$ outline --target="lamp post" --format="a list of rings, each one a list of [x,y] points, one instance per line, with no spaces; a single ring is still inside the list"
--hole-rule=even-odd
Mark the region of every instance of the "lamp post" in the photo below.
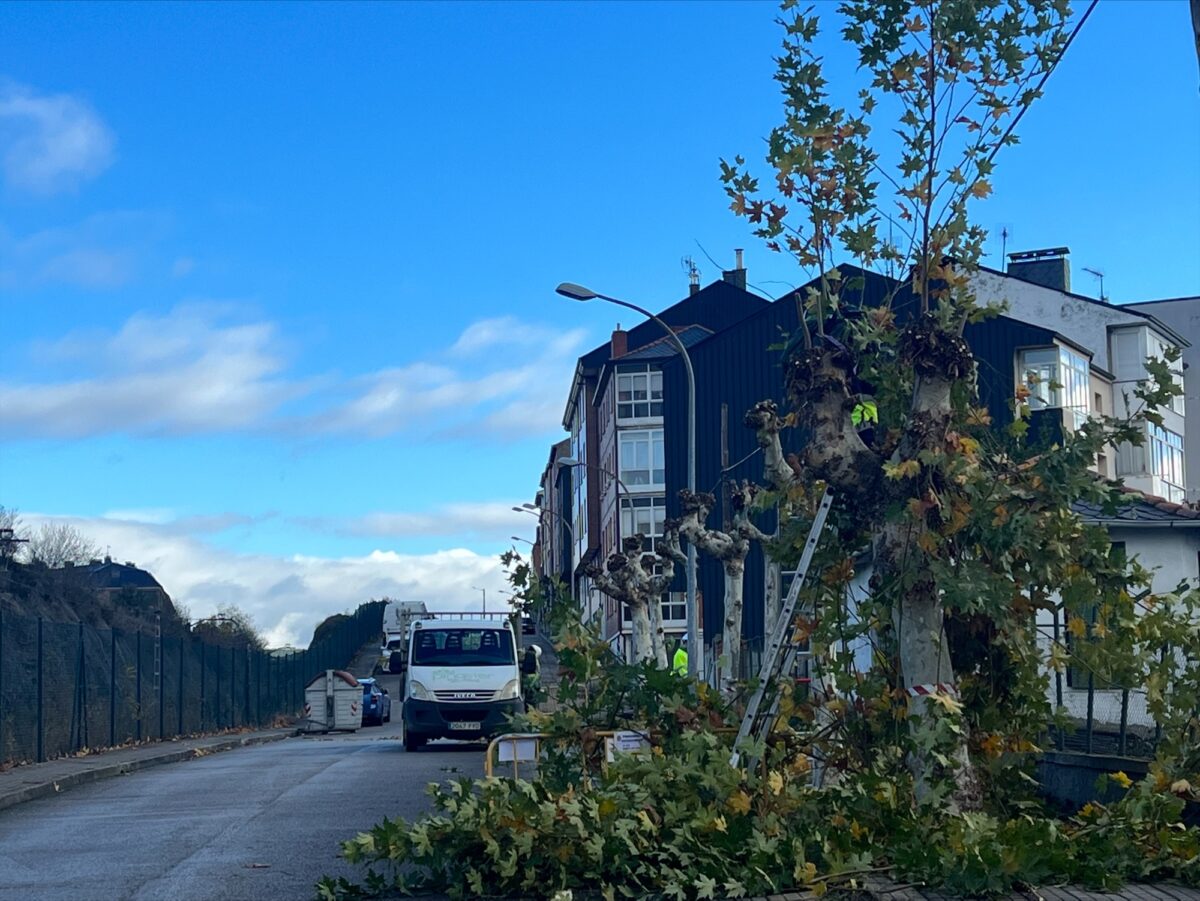
[[[486,589],[475,586],[471,586],[473,590],[480,590],[482,593],[482,613],[486,616]]]
[[[535,546],[533,541],[517,536],[510,536],[510,540],[517,542],[523,542],[528,544],[532,547]]]
[[[694,495],[696,488],[696,453],[695,421],[696,395],[695,378],[691,360],[686,348],[675,331],[658,317],[647,310],[629,302],[593,291],[577,284],[564,282],[557,287],[556,292],[565,297],[582,302],[598,299],[635,311],[654,321],[661,327],[679,352],[684,363],[689,386],[687,455],[688,459],[687,487]],[[691,639],[688,657],[688,676],[699,679],[704,675],[704,641],[700,632],[696,596],[696,554],[694,545],[688,542],[686,580],[687,585],[686,606],[688,635]]]

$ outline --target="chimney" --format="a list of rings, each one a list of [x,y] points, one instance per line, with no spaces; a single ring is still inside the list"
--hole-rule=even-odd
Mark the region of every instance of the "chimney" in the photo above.
[[[745,291],[747,286],[746,273],[743,263],[743,249],[739,248],[735,250],[735,269],[730,271],[723,271],[722,276],[723,280]]]
[[[1065,247],[1054,248],[1012,253],[1008,254],[1007,274],[1013,277],[1059,291],[1067,292],[1071,290],[1070,281],[1069,248]]]
[[[621,329],[618,322],[616,329],[612,332],[611,341],[611,357],[615,358],[623,356],[628,352],[628,332]]]

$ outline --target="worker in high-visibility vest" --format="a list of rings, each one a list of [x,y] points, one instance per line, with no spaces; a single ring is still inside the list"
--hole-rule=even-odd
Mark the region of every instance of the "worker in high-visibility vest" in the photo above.
[[[686,632],[682,637],[674,653],[672,662],[673,666],[673,671],[678,675],[685,677],[688,675],[688,654],[686,649],[687,639]]]

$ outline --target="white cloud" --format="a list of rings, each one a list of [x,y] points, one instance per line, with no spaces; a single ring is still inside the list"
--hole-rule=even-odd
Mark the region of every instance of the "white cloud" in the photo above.
[[[559,429],[563,393],[586,333],[580,329],[561,332],[507,318],[477,321],[466,329],[448,351],[451,357],[473,356],[473,369],[424,362],[380,371],[358,379],[359,391],[351,398],[305,423],[305,427],[331,432],[349,432],[380,436],[407,430],[425,430],[444,437],[462,437],[490,433],[504,437],[521,437]],[[500,346],[504,347],[491,355],[480,353],[484,348]]]
[[[37,529],[44,521],[73,525],[99,546],[111,546],[114,559],[130,560],[153,574],[175,602],[186,605],[194,619],[213,614],[221,604],[234,604],[249,613],[272,645],[306,645],[316,625],[331,614],[352,610],[362,602],[386,596],[399,600],[423,600],[431,610],[475,610],[480,595],[471,586],[479,586],[498,593],[506,587],[499,559],[459,547],[421,555],[382,550],[350,557],[277,556],[235,553],[178,532],[165,525],[107,519],[50,516],[23,513],[26,524]]]
[[[6,182],[10,186],[30,193],[48,195],[72,189],[106,169],[114,159],[115,137],[96,112],[83,100],[68,94],[39,94],[27,86],[8,82],[0,84],[0,150],[3,154],[2,165]]]
[[[467,327],[450,349],[450,353],[455,356],[468,356],[489,348],[498,346],[510,348],[514,345],[525,346],[535,345],[552,336],[543,328],[521,322],[516,317],[510,315],[480,320]]]
[[[300,436],[353,434],[378,437],[402,433],[444,438],[495,436],[514,439],[558,430],[563,392],[585,333],[581,329],[561,333],[545,327],[509,322],[514,339],[502,352],[446,362],[436,357],[351,377],[300,377],[290,367],[276,323],[246,320],[232,304],[182,304],[164,315],[136,314],[116,331],[79,331],[34,347],[31,382],[0,381],[0,436],[79,437],[102,434],[166,435],[240,431],[275,432]],[[494,341],[493,326],[481,329],[470,325],[443,357],[455,358],[458,348]],[[38,364],[71,368],[73,378],[53,380],[36,378]]]
[[[149,211],[125,210],[97,213],[71,225],[57,226],[18,236],[0,226],[0,288],[34,290],[50,285],[63,284],[90,289],[112,289],[126,284],[136,276],[141,260],[170,227],[169,216]]]
[[[225,308],[212,305],[184,305],[163,316],[135,315],[115,334],[74,334],[38,350],[46,359],[75,363],[91,371],[84,377],[56,383],[0,383],[0,435],[76,437],[105,433],[170,434],[218,431],[256,427],[285,401],[303,392],[303,385],[282,378],[284,362],[274,324],[226,322]]]
[[[434,510],[425,512],[374,512],[351,518],[335,519],[318,517],[302,518],[297,521],[313,529],[351,536],[383,537],[436,536],[475,537],[504,540],[514,531],[528,531],[533,519],[527,514],[515,512],[512,508],[523,501],[448,504]]]
[[[161,524],[169,522],[175,518],[174,511],[168,508],[139,508],[135,509],[129,509],[111,510],[104,513],[101,518],[112,520],[151,524]]]

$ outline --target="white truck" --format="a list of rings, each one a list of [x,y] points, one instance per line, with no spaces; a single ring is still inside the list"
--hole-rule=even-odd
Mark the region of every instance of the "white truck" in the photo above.
[[[389,601],[384,608],[383,623],[383,635],[380,667],[389,672],[396,673],[401,671],[407,659],[407,654],[410,625],[414,620],[427,616],[428,612],[424,602],[416,601]]]
[[[510,617],[495,619],[420,619],[411,623],[403,696],[404,745],[407,751],[416,751],[433,738],[479,739],[492,737],[506,729],[508,715],[524,711],[521,683],[522,667],[518,664],[517,641]]]

